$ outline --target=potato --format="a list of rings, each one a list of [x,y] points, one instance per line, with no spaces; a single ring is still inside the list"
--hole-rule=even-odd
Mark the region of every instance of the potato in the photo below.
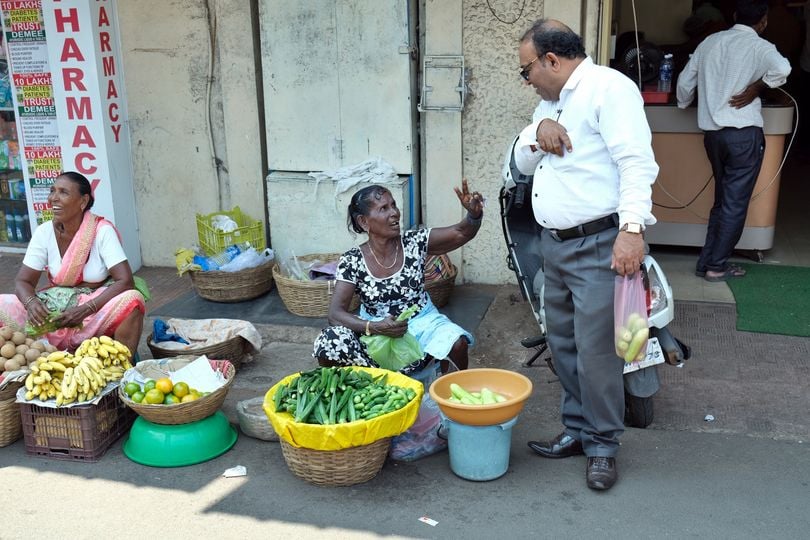
[[[7,359],[11,359],[16,353],[16,348],[15,344],[11,342],[8,342],[1,347],[0,348],[0,356]]]
[[[24,355],[20,354],[15,354],[12,358],[12,360],[15,360],[18,364],[22,365],[21,366],[26,364],[26,361]]]
[[[38,358],[40,357],[40,351],[39,350],[34,348],[29,348],[24,354],[25,360],[26,358],[26,363],[28,363],[32,362]]]
[[[52,345],[48,344],[45,346],[46,348],[45,352],[50,353],[54,352],[58,349]]]
[[[1,328],[0,329],[0,336],[1,336],[6,340],[10,340],[12,337],[13,333],[14,333],[12,328],[6,326]]]
[[[13,332],[11,339],[14,344],[17,345],[24,344],[25,342],[26,337],[24,333],[20,332]]]
[[[26,337],[25,343],[23,344],[30,346],[34,341],[35,340],[29,337]]]
[[[25,344],[21,344],[16,346],[16,353],[19,354],[24,355],[26,351],[31,347]]]
[[[12,371],[19,370],[21,367],[20,363],[16,360],[12,359],[9,359],[5,361],[4,366],[4,370],[7,371]]]
[[[41,341],[33,341],[30,347],[37,350],[41,352],[45,352],[46,350],[46,344]]]

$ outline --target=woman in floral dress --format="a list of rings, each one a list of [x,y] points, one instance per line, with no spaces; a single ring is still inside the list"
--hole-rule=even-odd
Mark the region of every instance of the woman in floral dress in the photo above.
[[[398,339],[408,332],[417,339],[425,356],[400,370],[404,373],[412,373],[420,370],[433,359],[442,360],[442,370],[447,371],[450,359],[460,370],[468,367],[468,346],[474,343],[473,336],[437,310],[424,288],[424,263],[427,256],[447,253],[464,245],[477,235],[483,215],[483,198],[477,191],[470,192],[465,178],[461,188],[454,188],[462,207],[468,211],[465,217],[456,225],[400,232],[400,209],[389,190],[379,185],[372,185],[354,193],[348,209],[348,225],[351,232],[368,234],[368,241],[343,253],[336,271],[337,279],[328,314],[329,326],[323,330],[315,341],[313,355],[321,365],[353,365],[377,367],[377,363],[370,357],[360,336],[382,335]],[[349,307],[354,293],[359,296],[362,305],[358,315],[351,313]],[[395,320],[403,311],[417,305],[416,315],[405,321]]]

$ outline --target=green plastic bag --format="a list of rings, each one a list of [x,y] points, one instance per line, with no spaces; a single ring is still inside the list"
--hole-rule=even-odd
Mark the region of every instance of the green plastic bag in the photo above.
[[[365,344],[369,355],[381,368],[393,371],[399,371],[410,364],[423,358],[424,354],[418,341],[412,334],[407,333],[398,339],[381,335],[361,336],[360,340]],[[405,310],[397,317],[398,321],[406,320],[413,316],[419,307],[414,305]]]

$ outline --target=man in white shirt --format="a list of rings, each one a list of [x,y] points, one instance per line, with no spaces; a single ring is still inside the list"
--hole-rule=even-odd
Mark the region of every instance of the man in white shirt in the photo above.
[[[561,414],[564,431],[550,442],[529,441],[529,447],[545,458],[559,458],[587,454],[586,485],[595,490],[608,490],[618,478],[615,460],[624,426],[623,360],[616,355],[614,347],[614,277],[638,272],[644,256],[643,227],[656,222],[651,213],[651,186],[658,173],[651,146],[651,135],[639,91],[631,80],[613,69],[594,64],[586,55],[580,37],[559,21],[539,20],[524,35],[519,46],[520,74],[542,97],[531,123],[520,135],[514,150],[515,163],[523,174],[533,174],[532,209],[540,227],[540,248],[544,261],[544,302],[548,339],[563,391]]]
[[[697,88],[698,98],[698,125],[705,132],[704,143],[715,180],[715,201],[710,213],[705,241],[696,266],[696,275],[713,282],[744,276],[744,269],[727,262],[742,234],[750,200],[762,163],[765,142],[759,94],[764,89],[783,85],[791,69],[788,60],[780,55],[774,45],[759,37],[767,24],[768,0],[737,0],[735,14],[735,24],[731,29],[711,35],[700,44],[679,76],[677,86],[678,107],[685,108],[692,103]]]

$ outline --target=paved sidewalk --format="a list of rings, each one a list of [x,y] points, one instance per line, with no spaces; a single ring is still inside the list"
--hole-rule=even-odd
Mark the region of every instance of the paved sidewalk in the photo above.
[[[525,538],[566,537],[633,538],[686,537],[743,538],[766,537],[805,538],[810,522],[807,510],[810,481],[810,423],[805,416],[810,407],[810,339],[735,332],[733,305],[678,303],[673,332],[693,347],[694,358],[683,367],[661,366],[662,388],[655,400],[655,422],[647,430],[627,429],[618,461],[620,482],[608,493],[594,493],[584,486],[584,458],[552,461],[534,456],[524,443],[530,439],[550,437],[558,433],[559,386],[542,361],[530,369],[522,366],[525,356],[518,339],[536,332],[536,325],[515,287],[476,286],[495,297],[477,331],[478,344],[472,350],[472,366],[494,366],[521,371],[533,381],[534,391],[513,431],[509,471],[500,479],[482,483],[464,481],[451,473],[447,452],[413,463],[387,462],[379,475],[366,484],[345,488],[319,488],[290,474],[277,443],[260,441],[241,435],[232,451],[200,465],[173,469],[148,468],[131,462],[121,453],[122,439],[113,445],[99,463],[62,462],[27,456],[22,440],[0,450],[0,498],[13,502],[0,531],[0,538],[18,538],[51,530],[76,538],[98,538],[111,532],[123,539],[169,534],[178,539],[207,537],[380,538]],[[312,367],[310,352],[316,326],[257,325],[265,343],[260,353],[241,367],[223,409],[234,423],[236,402],[263,394],[276,381],[287,374]],[[154,295],[149,314],[189,292],[190,281],[169,268],[144,268],[138,273],[147,279]],[[10,291],[21,257],[2,254],[0,258],[0,291]],[[247,478],[223,479],[222,471],[238,464],[247,466]],[[417,520],[424,514],[439,522],[434,528]],[[715,415],[715,422],[703,421],[706,412]],[[149,358],[149,351],[142,342],[141,354]]]

